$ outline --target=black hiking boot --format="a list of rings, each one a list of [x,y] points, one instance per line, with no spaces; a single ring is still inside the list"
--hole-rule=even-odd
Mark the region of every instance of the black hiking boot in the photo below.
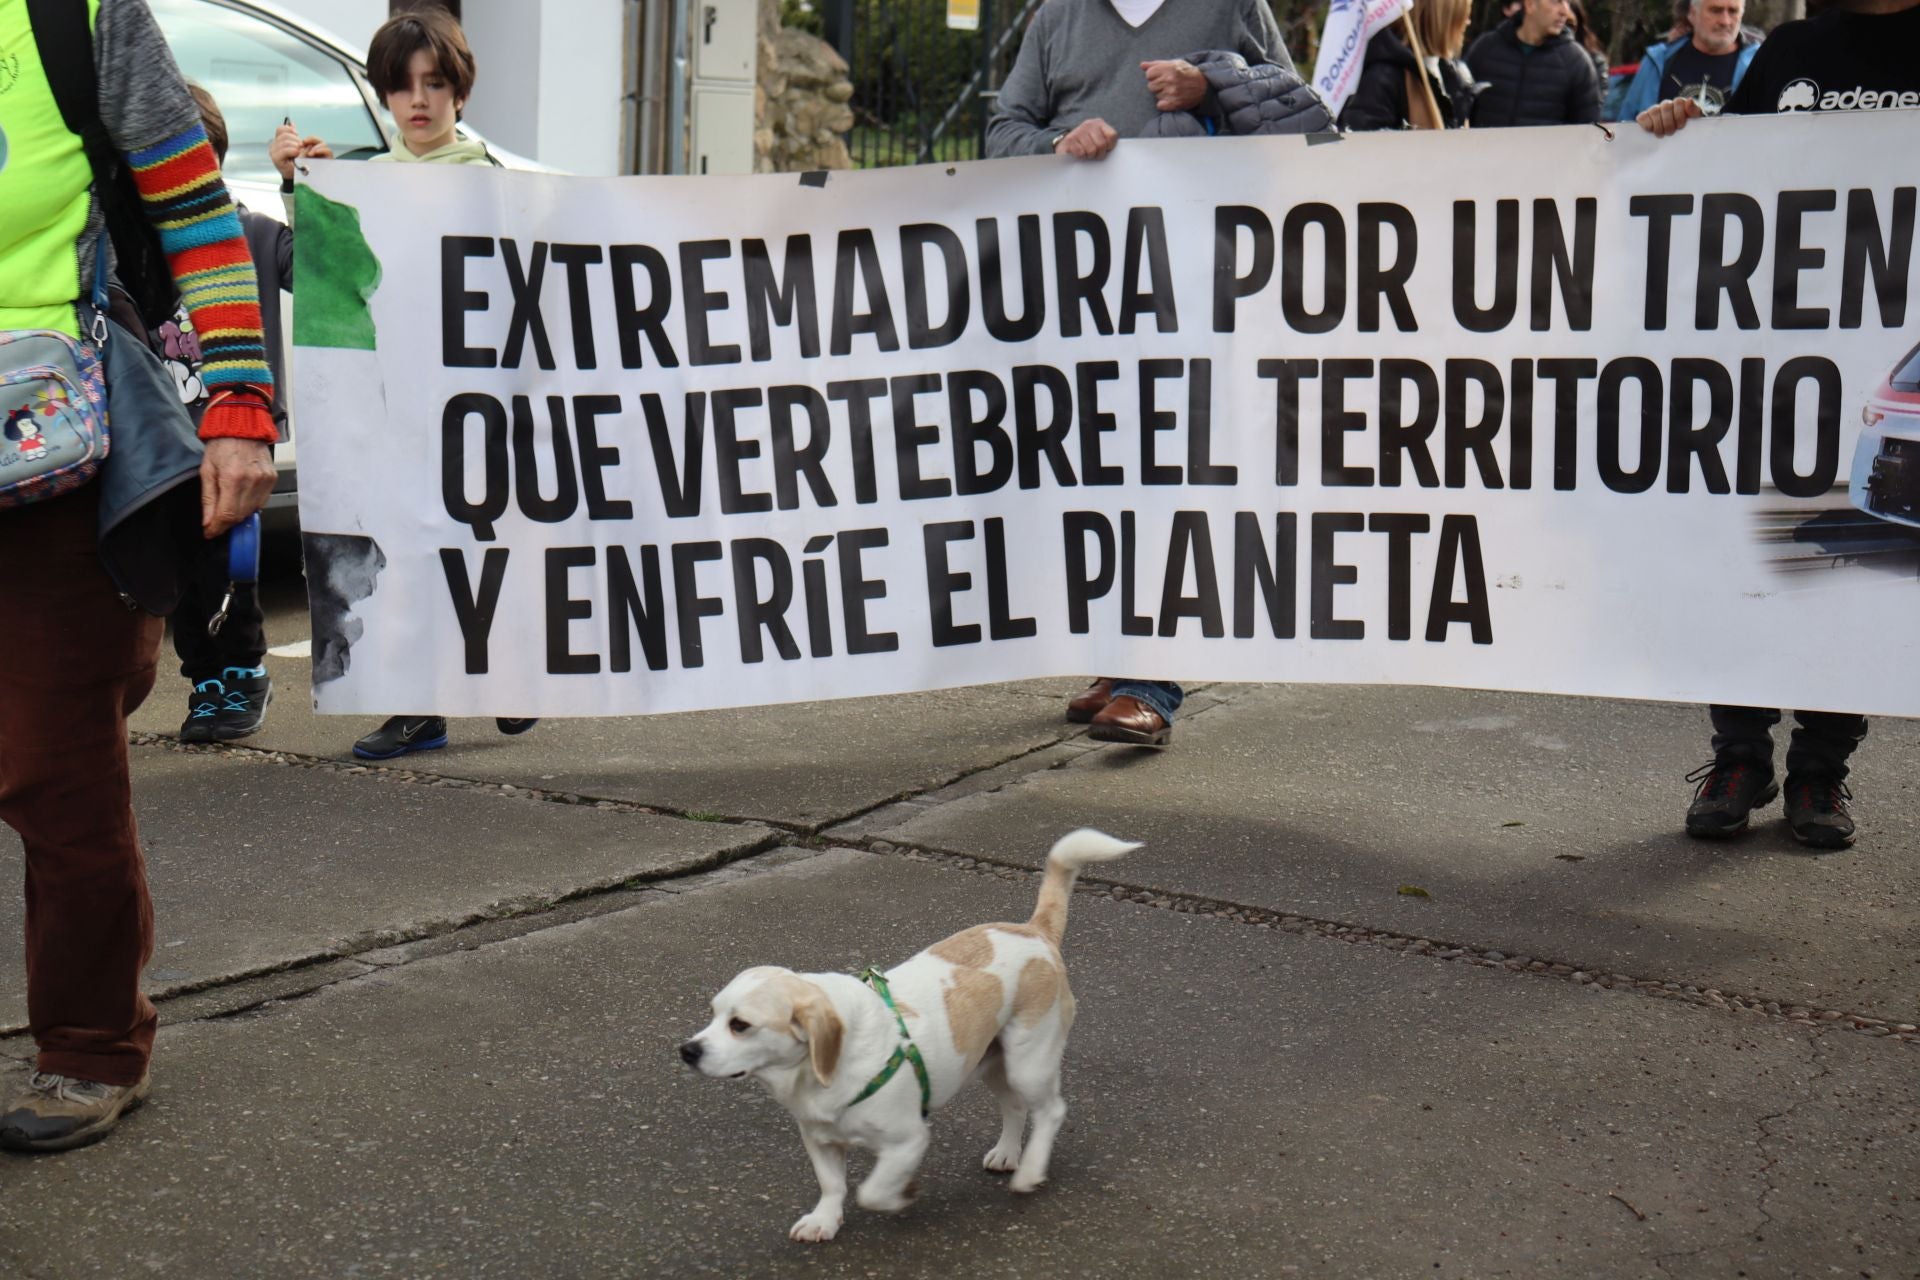
[[[1739,760],[1714,761],[1687,775],[1687,780],[1699,783],[1686,817],[1686,830],[1689,835],[1704,838],[1728,838],[1747,830],[1752,809],[1769,804],[1780,792],[1770,766]]]
[[[1855,824],[1849,812],[1850,792],[1843,781],[1826,774],[1790,775],[1786,784],[1786,820],[1795,837],[1803,843],[1816,848],[1839,849],[1851,846],[1855,837]]]

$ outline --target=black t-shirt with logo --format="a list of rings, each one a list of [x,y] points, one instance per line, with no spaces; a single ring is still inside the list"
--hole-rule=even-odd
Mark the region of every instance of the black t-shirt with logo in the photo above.
[[[1818,18],[1781,24],[1765,41],[1725,109],[1733,115],[1920,107],[1920,4],[1893,15],[1831,11]]]
[[[1664,69],[1658,101],[1686,97],[1698,100],[1709,115],[1720,111],[1733,87],[1734,75],[1741,52],[1738,47],[1725,54],[1705,54],[1690,40],[1669,57]]]

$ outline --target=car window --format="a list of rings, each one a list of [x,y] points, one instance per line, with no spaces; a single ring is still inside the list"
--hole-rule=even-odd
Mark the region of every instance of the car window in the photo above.
[[[360,148],[385,149],[384,139],[349,68],[335,56],[251,14],[199,0],[150,0],[150,6],[183,73],[211,93],[225,118],[230,140],[225,167],[229,178],[266,183],[279,181],[268,157],[268,146],[275,129],[289,116],[303,133],[325,138],[338,156]]]
[[[1916,346],[1895,368],[1888,379],[1894,389],[1909,392],[1920,391],[1920,346]]]

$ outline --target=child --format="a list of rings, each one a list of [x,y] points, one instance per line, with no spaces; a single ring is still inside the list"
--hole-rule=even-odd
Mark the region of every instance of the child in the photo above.
[[[265,666],[264,618],[252,584],[235,589],[219,632],[209,635],[208,626],[228,587],[228,544],[225,538],[206,541],[173,617],[174,645],[183,674],[192,684],[180,737],[183,742],[232,741],[250,736],[261,729],[273,689]],[[292,287],[291,238],[286,228],[275,220],[236,204],[242,230],[253,259],[262,305],[265,346],[276,389],[284,386],[278,292]],[[152,337],[152,346],[174,377],[182,399],[197,422],[208,398],[201,376],[202,354],[196,333],[183,308]],[[223,165],[229,145],[225,119],[214,99],[198,85],[188,84],[217,161]],[[284,438],[286,413],[277,391],[270,413]]]
[[[368,76],[397,125],[391,149],[373,161],[497,165],[481,141],[459,138],[456,128],[475,79],[475,61],[458,22],[443,9],[431,8],[395,16],[376,31],[369,49]],[[436,715],[397,715],[353,744],[353,754],[364,759],[381,760],[447,745],[446,718]],[[332,157],[331,149],[319,137],[302,137],[290,120],[277,130],[269,151],[283,179],[283,192],[291,193],[295,160]],[[495,722],[502,733],[520,734],[534,726],[534,719],[500,719]]]

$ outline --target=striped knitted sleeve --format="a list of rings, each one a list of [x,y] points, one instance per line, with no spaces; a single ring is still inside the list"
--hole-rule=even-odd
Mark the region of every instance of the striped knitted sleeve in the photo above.
[[[197,123],[175,137],[127,156],[144,208],[158,235],[203,352],[202,378],[210,393],[249,387],[271,391],[272,379],[266,356],[257,279],[237,212],[222,180],[214,152],[201,125]],[[202,438],[239,436],[267,440],[277,438],[270,416],[244,413],[241,406],[224,399],[209,405],[200,425]]]
[[[270,414],[271,378],[265,359],[257,288],[241,227],[199,120],[199,111],[145,0],[97,0],[94,39],[99,116],[110,138],[128,162],[148,218],[159,233],[171,270],[209,357],[202,375],[219,404],[210,404],[200,423],[201,438],[234,437],[266,441],[276,438]]]

